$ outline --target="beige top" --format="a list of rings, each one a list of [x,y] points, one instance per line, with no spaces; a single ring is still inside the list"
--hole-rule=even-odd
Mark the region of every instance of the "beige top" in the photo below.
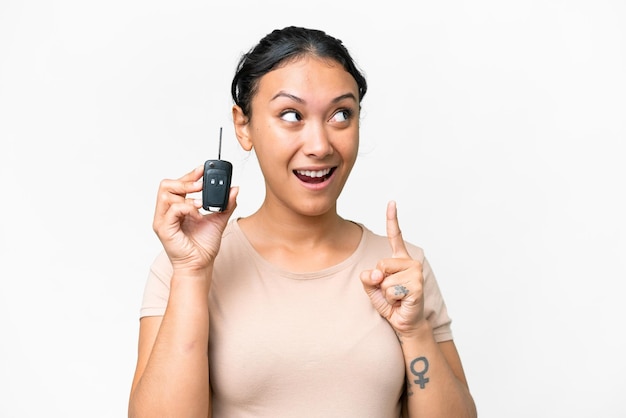
[[[266,417],[321,417],[396,418],[400,416],[400,398],[405,384],[405,367],[399,343],[391,326],[373,308],[359,278],[361,271],[375,267],[378,260],[392,256],[387,237],[376,235],[361,225],[364,233],[356,251],[341,263],[317,272],[300,274],[283,270],[269,263],[256,252],[234,219],[227,226],[215,265],[210,294],[210,378],[213,395],[213,418]],[[434,275],[420,248],[407,243],[411,256],[422,262],[425,281],[425,311],[437,341],[452,340],[450,320]],[[161,316],[165,312],[172,269],[166,254],[162,252],[151,266],[140,316]]]

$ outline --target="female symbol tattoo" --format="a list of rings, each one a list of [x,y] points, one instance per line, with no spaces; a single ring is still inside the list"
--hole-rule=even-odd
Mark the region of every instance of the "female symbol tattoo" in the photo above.
[[[396,297],[398,295],[406,296],[409,292],[407,288],[405,286],[401,285],[395,285],[394,288]]]
[[[413,360],[410,365],[410,369],[412,374],[419,378],[413,381],[419,385],[421,389],[424,389],[426,385],[429,381],[429,378],[426,378],[425,375],[429,368],[429,363],[426,357],[418,357]],[[423,369],[419,372],[415,370],[415,366],[417,362],[423,362]]]

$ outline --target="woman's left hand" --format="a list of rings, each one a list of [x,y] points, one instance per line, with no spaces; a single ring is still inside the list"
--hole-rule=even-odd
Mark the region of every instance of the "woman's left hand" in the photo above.
[[[392,200],[387,207],[386,231],[392,251],[392,257],[378,261],[375,269],[363,271],[360,276],[364,288],[374,307],[391,325],[400,337],[409,337],[425,323],[424,310],[424,301],[422,265],[419,261],[412,259],[407,250],[399,227],[396,204]]]

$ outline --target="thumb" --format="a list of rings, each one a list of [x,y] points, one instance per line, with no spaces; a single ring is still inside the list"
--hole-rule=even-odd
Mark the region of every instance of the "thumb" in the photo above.
[[[360,279],[365,290],[369,294],[379,289],[380,284],[384,278],[383,273],[379,270],[376,269],[372,270],[366,270],[362,271],[360,275]]]
[[[386,227],[387,235],[392,251],[392,258],[411,258],[409,254],[402,236],[398,221],[397,212],[397,206],[395,201],[390,201],[387,206],[386,217]]]

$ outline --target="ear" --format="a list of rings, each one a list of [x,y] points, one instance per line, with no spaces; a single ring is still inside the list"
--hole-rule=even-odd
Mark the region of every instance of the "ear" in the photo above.
[[[253,146],[249,133],[249,120],[242,110],[238,105],[234,105],[232,109],[232,114],[234,125],[235,133],[240,144],[242,148],[246,151],[250,151]]]

